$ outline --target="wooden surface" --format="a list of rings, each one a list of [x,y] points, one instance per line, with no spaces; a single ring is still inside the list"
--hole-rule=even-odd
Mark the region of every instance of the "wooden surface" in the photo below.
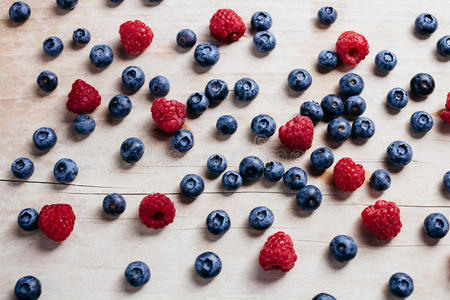
[[[422,137],[413,136],[409,129],[409,118],[414,111],[425,110],[433,114],[443,107],[450,83],[448,61],[440,61],[435,52],[436,41],[450,30],[448,0],[340,1],[333,3],[339,14],[337,22],[327,29],[317,27],[316,12],[329,1],[257,1],[167,0],[158,6],[148,6],[137,0],[127,0],[118,7],[110,7],[105,0],[81,0],[75,10],[67,13],[57,10],[53,1],[28,0],[32,10],[31,18],[23,25],[15,26],[9,22],[7,12],[12,0],[0,2],[0,104],[0,299],[13,299],[12,290],[17,279],[28,274],[36,275],[43,284],[42,299],[274,299],[310,299],[319,292],[327,292],[340,299],[390,299],[387,282],[391,274],[401,271],[411,274],[416,288],[410,299],[448,299],[450,294],[450,236],[435,244],[423,236],[423,220],[430,213],[441,212],[450,217],[450,195],[442,190],[442,176],[450,167],[450,127],[436,117],[434,129]],[[337,147],[326,140],[326,123],[317,125],[312,149],[303,155],[288,153],[275,135],[264,143],[253,138],[250,129],[251,118],[260,113],[271,113],[279,127],[297,114],[301,103],[308,100],[320,101],[326,94],[337,92],[339,78],[348,70],[342,67],[323,75],[315,68],[319,50],[334,48],[337,36],[346,29],[364,33],[370,44],[371,52],[365,61],[352,70],[365,79],[364,97],[368,106],[365,114],[376,123],[376,135],[363,145],[350,140]],[[152,76],[165,75],[171,82],[170,97],[184,102],[192,92],[201,91],[211,78],[222,78],[232,87],[238,79],[249,75],[260,84],[260,95],[244,107],[231,95],[219,106],[208,110],[198,119],[187,119],[186,125],[195,135],[195,147],[182,157],[170,148],[170,138],[159,133],[150,117],[151,99],[147,85]],[[193,61],[193,51],[181,52],[175,45],[175,34],[182,28],[192,28],[198,35],[198,42],[210,41],[208,27],[210,16],[224,6],[234,9],[248,23],[255,10],[268,10],[274,18],[272,31],[277,39],[277,48],[265,58],[254,54],[250,30],[236,43],[220,46],[221,57],[219,63],[206,72],[197,68]],[[278,158],[287,167],[298,166],[308,170],[308,181],[321,189],[324,195],[322,206],[310,216],[301,214],[295,203],[295,193],[285,189],[282,183],[270,184],[263,180],[228,194],[220,187],[220,180],[206,177],[206,158],[213,153],[223,153],[229,161],[229,170],[236,170],[243,156],[258,155],[266,162]],[[392,187],[382,194],[376,193],[366,184],[351,195],[336,190],[330,182],[330,171],[318,177],[308,169],[309,155],[314,148],[326,145],[333,147],[336,160],[348,155],[365,166],[368,178],[375,169],[386,168],[385,149],[390,142],[399,139],[409,142],[414,150],[413,162],[399,172],[392,172]],[[18,229],[16,217],[24,207],[40,208],[49,203],[70,203],[77,216],[75,229],[67,241],[57,246],[39,232],[25,233]],[[72,81],[81,77],[99,90],[104,102],[93,114],[97,124],[95,132],[86,138],[79,138],[72,129],[73,115],[65,111],[65,103]],[[402,232],[389,243],[379,243],[361,227],[360,212],[378,199],[395,201],[401,208]],[[299,258],[294,269],[287,274],[261,271],[256,258],[267,237],[280,229],[292,236]],[[138,205],[143,196],[154,192],[167,193],[175,203],[177,212],[174,223],[160,231],[146,230],[137,217]],[[115,94],[122,93],[120,75],[127,65],[141,66],[147,77],[145,86],[131,97],[134,110],[122,122],[114,122],[108,116],[107,103]],[[386,93],[394,87],[408,88],[410,78],[417,72],[430,72],[436,81],[435,92],[424,101],[412,101],[398,114],[389,113],[385,105]],[[141,19],[154,29],[155,37],[151,47],[141,56],[134,58],[125,56],[119,46],[118,26],[128,19]],[[329,258],[328,243],[338,233],[354,236],[359,246],[357,257],[346,265],[339,265]],[[207,250],[216,252],[224,262],[221,275],[211,281],[199,280],[192,266],[197,255]],[[150,283],[138,291],[128,289],[123,276],[126,265],[133,260],[143,260],[151,267],[152,276]],[[185,203],[179,194],[178,182],[188,172],[205,176],[205,193],[192,203]],[[146,151],[141,161],[132,167],[121,162],[118,149],[123,140],[133,135],[145,142]],[[61,157],[73,158],[80,167],[78,178],[68,186],[55,184],[52,173],[54,163]],[[267,205],[275,213],[275,223],[266,232],[258,233],[249,230],[247,221],[249,210],[260,205]],[[232,227],[224,236],[215,239],[205,228],[205,217],[212,209],[224,209],[230,214]],[[102,72],[90,66],[88,57],[91,46],[98,43],[107,43],[114,49],[115,61]],[[297,66],[309,70],[313,77],[313,84],[302,96],[288,91],[286,80],[288,73]],[[32,133],[40,126],[54,127],[58,136],[58,144],[47,154],[38,153],[32,143]],[[101,205],[104,195],[113,192],[121,193],[127,200],[126,212],[114,221],[105,218]],[[426,10],[439,19],[439,29],[428,39],[420,39],[413,34],[414,18]],[[374,73],[374,55],[384,48],[397,53],[399,63],[385,78]],[[31,157],[35,164],[35,172],[27,182],[16,182],[10,172],[10,164],[19,156]],[[240,124],[237,132],[227,140],[219,138],[214,131],[217,118],[224,113],[234,115]],[[40,94],[36,85],[37,74],[46,69],[54,71],[59,76],[59,87],[49,95]],[[63,54],[51,60],[43,54],[42,41],[50,35],[59,36],[65,43]],[[85,26],[92,34],[92,41],[81,50],[71,46],[72,31]]]

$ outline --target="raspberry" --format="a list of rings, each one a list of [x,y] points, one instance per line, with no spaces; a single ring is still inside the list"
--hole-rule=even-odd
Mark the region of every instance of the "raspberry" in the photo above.
[[[211,35],[216,39],[223,42],[232,42],[238,40],[245,32],[246,28],[245,24],[240,16],[236,14],[233,10],[227,9],[219,9],[211,18],[209,27]]]
[[[140,204],[139,211],[139,217],[142,223],[146,226],[150,228],[157,229],[162,228],[173,222],[175,215],[176,210],[172,201],[168,197],[163,194],[156,193],[144,197]]]
[[[280,231],[268,237],[266,242],[259,255],[259,263],[262,268],[267,271],[280,268],[282,272],[287,272],[293,268],[297,259],[297,256],[294,249],[292,240],[289,235],[285,233]]]
[[[67,204],[55,204],[44,206],[39,214],[38,219],[38,226],[43,233],[49,238],[56,242],[61,242],[67,239],[73,230],[75,221],[76,218],[71,206]]]
[[[119,32],[120,36],[120,41],[126,52],[133,55],[138,55],[144,52],[150,45],[153,39],[153,33],[150,27],[146,26],[146,24],[139,20],[133,21],[128,21],[124,23],[120,26]]]
[[[367,207],[362,211],[361,215],[363,224],[379,239],[391,239],[395,237],[401,230],[402,224],[400,220],[400,210],[394,202],[388,202],[383,200],[379,200],[373,205]]]
[[[336,186],[344,191],[348,192],[352,192],[359,188],[364,182],[365,178],[365,171],[362,165],[353,163],[355,162],[350,158],[343,158],[335,165],[333,175]]]
[[[441,120],[442,118],[445,122],[450,123],[450,110],[445,110],[441,112],[440,114]]]
[[[450,110],[450,91],[447,95],[446,104],[446,110]]]
[[[86,113],[90,112],[100,105],[101,101],[101,97],[96,89],[82,80],[78,79],[72,84],[72,88],[68,96],[68,101],[66,102],[66,106],[67,110],[77,114]]]
[[[341,34],[338,39],[336,43],[336,51],[339,57],[345,65],[355,66],[369,54],[369,45],[367,41],[364,36],[360,34],[353,31],[346,31]]]
[[[164,98],[157,98],[153,103],[151,109],[152,117],[157,126],[162,130],[168,133],[172,133],[176,131],[182,127],[184,123],[186,116],[186,110],[185,105],[175,100],[167,100]]]
[[[287,122],[285,126],[280,127],[279,132],[279,137],[281,141],[288,149],[293,150],[298,150],[304,152],[310,148],[312,144],[314,132],[314,126],[310,118],[303,116],[297,116],[288,122]]]

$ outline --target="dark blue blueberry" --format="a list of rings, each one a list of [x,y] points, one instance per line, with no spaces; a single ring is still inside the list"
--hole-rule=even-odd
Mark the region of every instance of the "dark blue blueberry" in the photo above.
[[[202,43],[197,46],[194,52],[194,57],[196,62],[202,67],[208,67],[212,66],[217,63],[220,57],[219,49],[213,44],[209,43]]]
[[[220,117],[219,118],[216,123],[216,128],[219,134],[226,136],[228,136],[234,134],[237,129],[238,125],[238,124],[235,118],[229,115],[224,115]]]
[[[86,135],[91,133],[95,130],[96,124],[94,119],[91,115],[87,114],[80,114],[75,119],[73,124],[75,131],[82,135]]]
[[[443,179],[444,186],[446,190],[450,192],[450,171],[449,171],[445,173]]]
[[[285,173],[283,177],[283,181],[285,185],[288,189],[295,190],[299,190],[307,184],[307,177],[306,173],[303,169],[296,167],[292,167]]]
[[[48,150],[52,148],[56,143],[57,141],[57,137],[55,132],[53,129],[46,127],[42,127],[40,128],[34,132],[33,137],[33,141],[36,147],[40,150]]]
[[[276,161],[271,161],[273,162],[270,162],[265,165],[264,174],[264,178],[269,181],[272,182],[276,182],[280,180],[283,177],[284,173],[284,167],[280,162]]]
[[[145,147],[143,143],[140,139],[133,137],[126,139],[121,145],[120,149],[120,153],[122,160],[128,163],[135,163],[139,161],[142,157],[144,153],[145,149]]]
[[[203,193],[204,189],[204,182],[202,177],[198,175],[194,174],[189,174],[185,176],[184,177],[180,183],[180,188],[181,192],[184,196],[193,198],[197,197]]]
[[[34,165],[33,163],[30,159],[23,157],[22,157],[15,159],[11,166],[11,171],[14,176],[20,179],[27,179],[32,176],[32,175],[34,171]]]
[[[190,95],[187,101],[187,107],[189,111],[193,114],[198,115],[202,114],[209,106],[209,100],[205,94],[203,93],[197,92]]]
[[[366,139],[370,138],[374,135],[375,131],[375,126],[374,122],[370,119],[366,117],[359,117],[353,122],[352,127],[352,135],[354,138],[361,139]]]
[[[227,162],[226,157],[220,154],[214,154],[210,156],[207,161],[207,167],[209,171],[213,173],[218,174],[222,173],[227,167]]]
[[[319,53],[318,58],[318,62],[319,66],[327,70],[330,70],[336,67],[338,63],[338,57],[336,52],[329,50],[323,50]]]
[[[145,75],[142,69],[136,66],[127,66],[122,73],[122,82],[125,87],[129,90],[133,92],[137,91],[144,85],[145,81]]]
[[[396,55],[392,52],[388,50],[382,50],[376,55],[375,60],[375,64],[378,70],[382,71],[383,72],[388,72],[392,70],[393,70],[397,63],[397,59]]]
[[[190,150],[194,145],[194,137],[192,133],[188,130],[184,129],[178,129],[174,134],[171,139],[171,143],[173,147],[177,150],[182,153],[184,153]]]
[[[412,149],[408,143],[401,141],[394,141],[388,146],[387,151],[387,158],[388,162],[395,166],[397,166],[401,167],[406,165],[411,162],[413,154],[413,153]]]
[[[58,78],[56,74],[50,71],[44,71],[39,74],[37,79],[37,83],[39,87],[42,91],[49,92],[55,90],[58,85]]]
[[[14,293],[17,299],[20,300],[36,300],[40,297],[42,289],[40,281],[35,277],[33,276],[24,276],[18,280],[15,286]]]
[[[104,199],[102,205],[103,209],[105,213],[111,216],[117,216],[121,214],[125,211],[126,207],[126,202],[124,198],[119,194],[115,193],[111,193],[113,194],[108,194]]]
[[[430,74],[424,73],[418,73],[411,79],[410,84],[410,88],[413,93],[418,96],[423,97],[430,95],[434,90],[435,86],[435,83],[433,78]]]
[[[270,29],[272,25],[272,18],[270,14],[268,12],[264,11],[257,11],[259,12],[255,12],[252,16],[251,21],[252,28],[258,31],[262,31]]]
[[[320,23],[324,25],[329,25],[335,22],[337,18],[337,11],[332,7],[323,7],[319,9],[318,14],[318,18]]]
[[[222,185],[226,190],[230,191],[234,191],[240,188],[241,187],[243,182],[241,174],[237,172],[233,171],[228,171],[223,174],[222,179]]]
[[[130,263],[125,270],[125,278],[130,285],[134,287],[139,287],[145,285],[150,279],[151,275],[149,267],[143,262],[141,261],[136,261],[131,263]]]
[[[203,278],[208,279],[210,279],[216,277],[221,271],[222,267],[222,263],[220,259],[215,253],[211,252],[204,252],[197,257],[195,261],[195,269],[198,275]]]
[[[403,108],[407,105],[409,99],[408,94],[404,89],[400,88],[394,88],[388,92],[387,97],[387,104],[390,108],[399,110]]]
[[[275,37],[271,32],[267,31],[259,31],[254,37],[254,38],[253,42],[256,50],[261,53],[266,54],[270,53],[275,47],[276,45],[276,39]]]
[[[194,31],[190,29],[184,29],[180,31],[179,31],[176,38],[177,45],[184,49],[189,49],[193,47],[196,43],[197,39],[196,35]]]
[[[290,72],[290,73],[288,77],[288,83],[291,89],[295,91],[300,92],[304,91],[310,87],[312,83],[312,78],[309,72],[304,69],[295,69]]]
[[[322,194],[321,192],[316,186],[312,185],[307,185],[305,186],[299,190],[296,196],[296,202],[298,206],[301,210],[310,211],[316,210],[321,204],[322,200]]]
[[[433,118],[430,114],[424,111],[418,111],[414,113],[413,114],[410,119],[411,128],[414,132],[423,133],[428,132],[432,128],[434,123]]]
[[[263,114],[260,114],[252,119],[251,125],[251,129],[254,135],[258,137],[264,138],[268,138],[270,137],[275,133],[276,129],[276,122],[271,116]]]
[[[317,295],[311,300],[336,300],[336,298],[329,294],[325,293],[321,293]]]
[[[390,187],[391,183],[391,178],[388,172],[383,169],[379,169],[375,171],[374,171],[370,178],[370,184],[372,188],[378,191],[384,191],[388,189]]]
[[[401,298],[405,298],[411,295],[414,289],[414,284],[412,279],[408,274],[404,273],[395,273],[390,277],[389,282],[389,288],[392,294],[396,297]]]
[[[351,96],[346,100],[344,105],[345,113],[348,116],[358,116],[364,113],[366,109],[366,102],[361,96],[357,95],[353,96]]]
[[[240,162],[239,169],[240,173],[244,180],[249,181],[255,181],[257,180],[263,175],[264,171],[264,163],[258,157],[254,156],[247,156]]]
[[[73,10],[78,3],[78,0],[56,0],[57,6],[62,9],[69,10]]]
[[[357,252],[357,245],[353,238],[349,236],[345,235],[338,235],[330,242],[329,247],[331,253],[334,258],[338,261],[342,263],[348,261],[352,259],[356,256]]]
[[[68,158],[62,158],[56,162],[53,172],[55,179],[58,183],[69,183],[73,181],[77,177],[78,173],[78,167],[75,161],[72,160]]]
[[[235,95],[237,99],[244,102],[251,101],[256,98],[259,93],[259,87],[258,85],[253,79],[249,78],[242,78],[235,83],[234,90]]]
[[[31,10],[28,4],[22,1],[18,1],[13,3],[10,7],[9,12],[10,19],[15,22],[22,23],[20,22],[24,22],[30,17],[31,11]]]
[[[344,111],[344,103],[342,99],[338,96],[333,94],[331,94],[324,97],[321,102],[321,107],[324,113],[324,117],[331,119],[332,118],[342,115]]]
[[[436,45],[438,53],[442,56],[446,57],[450,57],[450,35],[447,35],[438,40],[437,45]]]
[[[167,78],[163,76],[155,76],[149,83],[149,87],[150,91],[154,96],[159,97],[165,97],[169,92],[170,88],[170,84]]]
[[[335,119],[334,119],[328,124],[327,129],[327,134],[329,138],[333,141],[337,143],[341,143],[348,139],[351,135],[352,130],[350,123],[345,119],[340,117]]]
[[[90,57],[91,64],[98,68],[103,68],[108,66],[112,63],[114,56],[112,49],[107,45],[103,44],[97,44],[91,49],[89,59]]]
[[[49,56],[50,56],[54,57],[59,55],[63,50],[64,46],[62,40],[57,37],[53,36],[48,38],[43,42],[43,48],[45,53]]]
[[[26,208],[21,211],[18,216],[18,225],[22,230],[26,231],[30,231],[34,230],[38,228],[38,213],[35,209],[31,208]]]
[[[251,227],[256,230],[264,230],[268,228],[273,224],[274,220],[274,215],[272,211],[268,208],[264,206],[260,206],[255,208],[250,212],[248,220]]]
[[[339,86],[342,93],[347,96],[359,95],[363,90],[364,88],[364,82],[362,78],[362,77],[357,74],[353,73],[348,73],[341,77],[340,81],[339,82]]]
[[[205,88],[205,93],[209,100],[215,103],[219,103],[223,101],[228,95],[229,93],[229,89],[226,82],[222,80],[218,79],[211,79],[207,84]]]
[[[73,33],[73,37],[72,35],[73,41],[74,43],[83,44],[87,44],[90,42],[91,36],[90,32],[85,28],[77,28]]]
[[[300,115],[309,117],[314,123],[320,122],[323,118],[324,116],[324,112],[322,108],[317,102],[313,101],[306,101],[301,105],[300,110]]]
[[[126,117],[130,112],[132,108],[132,103],[128,96],[124,95],[116,95],[110,100],[108,108],[111,115],[117,118],[122,119]]]
[[[320,147],[312,152],[310,158],[310,162],[312,167],[318,170],[324,170],[328,168],[333,164],[334,160],[334,156],[332,152],[329,148],[325,147]]]
[[[215,210],[211,212],[207,215],[206,221],[206,225],[209,232],[216,235],[220,235],[225,233],[229,230],[231,223],[230,224],[230,219],[228,215],[225,211],[221,210]]]
[[[449,222],[448,220],[443,214],[439,213],[433,213],[429,215],[428,215],[424,221],[424,229],[427,235],[432,238],[435,239],[440,239],[446,236],[449,231]]]
[[[432,15],[427,13],[422,13],[416,18],[415,23],[415,28],[416,32],[422,35],[430,35],[436,30],[438,26],[438,22],[436,18]]]

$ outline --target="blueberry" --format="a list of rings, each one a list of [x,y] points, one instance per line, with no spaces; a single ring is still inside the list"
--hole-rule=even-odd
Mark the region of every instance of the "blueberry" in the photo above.
[[[91,115],[87,114],[79,114],[74,121],[73,126],[76,132],[77,131],[79,134],[83,135],[87,135],[91,133],[95,130],[96,124],[94,119]]]
[[[258,137],[264,138],[268,138],[270,137],[275,133],[276,129],[276,123],[274,119],[270,116],[265,114],[260,114],[252,119],[251,125],[251,129],[254,135]]]
[[[55,165],[53,170],[53,174],[55,178],[55,180],[59,183],[69,183],[73,181],[77,177],[78,173],[78,167],[76,163],[76,162],[68,158],[63,158],[59,160],[58,160]]]
[[[209,100],[205,94],[200,92],[197,92],[190,95],[187,101],[187,107],[189,111],[193,114],[198,115],[202,114],[209,106]]]
[[[57,141],[57,137],[55,132],[53,129],[46,127],[42,127],[40,128],[34,132],[33,137],[33,141],[36,147],[40,150],[48,150],[52,148],[56,143]]]
[[[311,165],[314,169],[321,170],[325,170],[331,166],[333,164],[334,160],[334,156],[332,152],[329,148],[325,147],[320,147],[312,152],[310,157],[310,161]]]
[[[115,193],[111,193],[113,194],[108,194],[104,199],[102,205],[103,209],[105,213],[111,216],[117,216],[121,214],[125,211],[126,207],[126,202],[124,198],[119,194]]]
[[[307,184],[307,177],[306,173],[303,169],[296,167],[292,167],[285,173],[283,177],[283,181],[285,185],[288,189],[295,190],[299,190]]]
[[[414,284],[412,279],[408,274],[404,273],[395,273],[390,277],[389,282],[389,288],[392,294],[396,297],[401,298],[405,298],[411,295],[414,289]]]
[[[253,79],[249,78],[242,78],[235,83],[234,89],[235,97],[239,100],[244,102],[251,101],[256,98],[259,93],[259,87],[258,85]]]
[[[174,134],[171,139],[171,145],[177,150],[182,153],[184,153],[190,150],[194,145],[194,137],[192,133],[188,130],[184,129],[178,129]]]
[[[363,90],[364,88],[364,81],[360,75],[353,73],[348,73],[341,77],[340,81],[339,82],[339,86],[342,93],[347,96],[359,95]]]
[[[85,28],[77,28],[73,33],[73,37],[72,35],[73,41],[74,43],[83,44],[87,44],[90,42],[91,36],[90,32]]]
[[[14,176],[20,179],[27,179],[32,176],[32,175],[34,171],[34,165],[33,163],[30,159],[23,157],[22,157],[15,159],[11,166],[11,171]]]
[[[143,262],[141,261],[136,261],[131,263],[130,263],[125,270],[125,278],[130,285],[134,287],[139,287],[145,285],[150,279],[151,275],[149,267]]]
[[[296,196],[296,202],[298,206],[301,210],[310,211],[316,210],[321,204],[322,200],[322,194],[321,192],[316,186],[312,185],[307,185],[305,186],[299,190]]]
[[[370,186],[374,189],[378,191],[384,191],[388,189],[390,187],[391,183],[391,178],[388,172],[383,169],[379,169],[375,171],[374,172],[370,178]]]
[[[438,22],[436,18],[433,15],[425,13],[422,13],[416,18],[415,23],[415,29],[418,34],[425,35],[430,35],[436,30],[438,26]]]
[[[204,189],[204,182],[202,177],[198,175],[194,174],[189,174],[185,176],[184,177],[180,183],[180,188],[181,192],[184,196],[193,198],[197,197],[203,193]]]
[[[230,191],[234,191],[238,189],[242,186],[242,182],[243,182],[241,174],[237,172],[233,171],[228,171],[223,174],[222,179],[222,185],[226,190]]]
[[[329,247],[331,253],[334,258],[338,261],[342,263],[348,261],[352,259],[356,256],[357,252],[357,245],[353,238],[349,236],[345,235],[338,235],[330,242]]]
[[[409,99],[408,94],[404,89],[400,88],[392,88],[387,95],[387,104],[390,108],[399,110],[403,108],[407,105]]]
[[[241,175],[244,180],[249,181],[255,181],[257,180],[263,175],[264,171],[264,164],[258,157],[254,156],[247,156],[240,162],[239,169]]]
[[[38,213],[35,209],[31,208],[28,208],[24,209],[19,213],[17,221],[18,221],[18,225],[22,230],[26,231],[30,231],[34,230],[38,228]]]
[[[121,145],[120,149],[120,153],[122,160],[128,163],[135,163],[139,161],[142,157],[144,153],[145,149],[145,147],[143,143],[140,139],[133,137],[126,139]]]
[[[122,119],[126,117],[130,112],[132,108],[132,103],[128,96],[124,95],[116,95],[110,100],[108,108],[111,115],[117,118]]]
[[[401,141],[394,141],[388,146],[387,151],[387,158],[388,162],[395,166],[401,167],[406,165],[411,162],[413,154],[413,153],[412,149],[408,143]]]
[[[276,45],[276,39],[274,35],[270,32],[268,31],[259,31],[254,37],[253,43],[256,50],[261,53],[266,54],[270,53],[275,47]]]
[[[150,81],[149,86],[150,91],[154,96],[159,97],[165,97],[169,92],[170,88],[170,84],[167,78],[163,76],[156,76]]]
[[[207,167],[210,172],[215,174],[219,174],[223,172],[227,167],[227,162],[226,157],[220,154],[214,154],[210,156],[207,161]]]
[[[22,1],[17,1],[12,4],[9,9],[9,15],[11,20],[18,23],[24,22],[30,17],[31,11],[31,10],[28,4]]]
[[[58,85],[58,78],[56,74],[50,71],[44,71],[39,74],[39,75],[37,79],[37,83],[40,89],[45,92],[50,92],[54,90],[55,90]]]
[[[123,2],[123,0],[108,0],[111,2],[115,4],[119,4]]]
[[[108,66],[112,63],[114,56],[112,49],[107,45],[103,44],[96,44],[98,45],[94,45],[90,52],[90,53],[89,57],[92,64],[93,65],[98,68],[103,68]]]
[[[424,229],[427,235],[432,238],[435,239],[440,239],[446,236],[449,230],[449,222],[445,216],[443,214],[439,213],[433,213],[429,215],[428,215],[424,221]]]
[[[129,90],[133,92],[137,91],[144,85],[145,81],[145,75],[142,69],[136,66],[127,66],[122,73],[122,82],[125,87]]]
[[[205,88],[205,93],[208,99],[213,102],[215,103],[219,103],[223,101],[228,95],[229,93],[229,89],[226,82],[222,80],[218,79],[211,79],[207,84]]]
[[[346,100],[344,104],[345,114],[348,116],[358,116],[364,113],[366,109],[366,101],[361,97],[357,95],[353,96],[351,96]]]
[[[370,119],[366,117],[359,117],[353,122],[352,127],[352,136],[357,139],[368,139],[372,137],[374,135],[375,131],[375,126],[374,122]]]
[[[320,122],[323,118],[324,116],[324,112],[322,108],[317,102],[313,101],[306,101],[301,105],[300,110],[300,115],[309,117],[314,123]]]
[[[69,10],[73,10],[78,3],[78,0],[56,0],[57,6],[62,9]]]
[[[288,84],[292,90],[299,92],[305,91],[307,89],[311,86],[312,82],[312,78],[309,72],[304,69],[293,69],[288,76]]]
[[[229,230],[231,223],[230,224],[230,219],[228,215],[225,211],[221,210],[215,210],[211,212],[207,215],[206,221],[206,225],[209,232],[216,235],[221,235],[225,233]]]
[[[273,224],[274,220],[274,215],[272,211],[268,208],[264,206],[260,206],[255,208],[250,212],[248,220],[251,227],[256,230],[264,230],[268,228]]]
[[[321,24],[325,25],[329,25],[335,22],[337,18],[337,11],[332,7],[323,7],[319,9],[318,14],[318,19]]]
[[[445,173],[443,179],[444,186],[446,190],[450,192],[450,171],[449,171]]]
[[[222,267],[222,263],[220,259],[215,253],[211,252],[204,252],[197,257],[195,261],[195,269],[198,275],[203,278],[208,279],[210,279],[216,277],[221,271]]]
[[[336,298],[329,294],[325,293],[321,293],[317,295],[311,300],[336,300]]]
[[[264,178],[269,181],[272,182],[276,182],[280,180],[283,177],[284,173],[284,167],[280,162],[276,161],[271,161],[273,162],[270,162],[265,165],[264,174]]]
[[[418,111],[414,113],[413,114],[410,119],[411,128],[414,132],[423,133],[428,132],[433,126],[434,121],[433,120],[432,116],[428,113],[424,111]]]
[[[218,49],[214,44],[208,43],[203,43],[198,45],[195,49],[194,54],[194,58],[197,63],[202,67],[209,67],[215,65],[218,61],[220,57],[220,54]]]
[[[63,50],[64,46],[62,40],[57,37],[53,36],[48,38],[43,42],[43,48],[45,53],[49,56],[54,57],[59,55]]]
[[[418,73],[411,79],[410,84],[410,88],[412,92],[418,96],[423,97],[430,95],[434,90],[435,86],[435,83],[433,78],[430,74],[424,73]]]
[[[180,31],[179,31],[176,38],[177,45],[184,49],[189,49],[193,47],[196,43],[197,39],[196,35],[194,31],[190,29],[184,29]]]
[[[324,117],[331,119],[332,118],[342,115],[344,111],[344,103],[342,99],[338,96],[333,94],[331,94],[324,97],[321,102],[321,107],[324,113]]]
[[[40,297],[42,289],[40,281],[35,277],[33,276],[24,276],[18,280],[15,286],[14,293],[17,299],[20,300],[36,300]]]
[[[270,14],[268,12],[264,11],[257,11],[259,12],[255,12],[252,16],[251,21],[252,28],[258,31],[262,31],[270,29],[272,25],[272,18]]]
[[[234,134],[237,129],[238,125],[238,124],[235,118],[229,115],[224,115],[220,117],[219,118],[216,123],[216,128],[219,134],[226,136],[228,136]]]
[[[326,70],[330,70],[336,67],[338,63],[338,57],[336,52],[329,50],[323,50],[319,53],[318,58],[318,65],[324,69]]]
[[[379,52],[378,53],[375,58],[375,64],[378,70],[382,71],[383,72],[388,72],[393,70],[397,63],[397,59],[396,55],[392,52],[388,50],[383,50]]]
[[[337,143],[341,143],[348,139],[351,135],[351,127],[350,123],[345,119],[340,117],[335,119],[334,119],[328,124],[327,129],[327,134],[329,138],[333,141]]]
[[[450,35],[447,35],[438,40],[436,47],[439,54],[444,57],[450,57]]]

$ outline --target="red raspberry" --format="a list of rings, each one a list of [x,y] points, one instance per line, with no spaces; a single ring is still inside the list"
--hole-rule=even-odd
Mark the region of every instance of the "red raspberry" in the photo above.
[[[446,110],[450,110],[450,91],[447,95],[446,104]]]
[[[49,238],[56,242],[61,242],[67,239],[73,230],[75,221],[76,218],[71,206],[67,204],[55,204],[44,206],[39,214],[38,219],[38,226],[43,233]]]
[[[246,29],[245,24],[240,16],[236,14],[233,10],[229,9],[219,9],[211,18],[209,27],[211,35],[216,39],[223,42],[232,42],[238,40],[244,33]]]
[[[101,101],[101,97],[96,89],[82,80],[78,79],[72,84],[72,88],[68,96],[68,101],[66,102],[66,106],[67,110],[77,114],[86,113],[90,112],[100,105]]]
[[[342,62],[347,65],[354,66],[364,59],[369,53],[369,45],[367,41],[364,36],[360,34],[353,31],[346,31],[341,34],[338,39],[336,43],[336,47],[337,53]]]
[[[335,166],[333,175],[336,186],[344,191],[348,192],[352,192],[359,188],[364,182],[365,178],[365,171],[362,165],[356,163],[350,158],[341,158]]]
[[[450,123],[450,110],[445,110],[441,112],[440,114],[441,120],[442,118],[445,122]]]
[[[162,130],[168,133],[172,133],[176,131],[182,127],[185,121],[186,115],[186,110],[185,105],[175,100],[167,100],[164,98],[157,98],[153,103],[151,109],[152,117],[157,126]]]
[[[310,148],[312,144],[314,133],[314,126],[312,122],[309,117],[303,116],[297,116],[288,122],[287,122],[285,126],[280,127],[279,132],[279,137],[281,141],[288,149],[293,150],[298,150],[304,152]]]
[[[146,24],[139,20],[133,21],[128,21],[124,23],[120,26],[119,32],[120,36],[120,41],[126,52],[133,55],[137,55],[143,53],[150,45],[153,39],[153,33],[150,27],[146,26]]]
[[[391,239],[395,237],[401,231],[402,225],[400,218],[400,210],[394,202],[388,202],[383,200],[379,200],[373,205],[367,207],[362,211],[361,215],[363,224],[379,239]]]
[[[293,268],[297,259],[297,256],[294,249],[292,240],[289,235],[285,233],[280,231],[268,237],[266,242],[259,255],[259,263],[262,268],[267,271],[276,269],[280,268],[282,272],[287,272]]]
[[[142,223],[146,226],[150,228],[157,229],[162,228],[173,222],[175,215],[176,210],[172,201],[168,197],[163,194],[156,193],[144,197],[140,204],[139,211],[139,217]]]

